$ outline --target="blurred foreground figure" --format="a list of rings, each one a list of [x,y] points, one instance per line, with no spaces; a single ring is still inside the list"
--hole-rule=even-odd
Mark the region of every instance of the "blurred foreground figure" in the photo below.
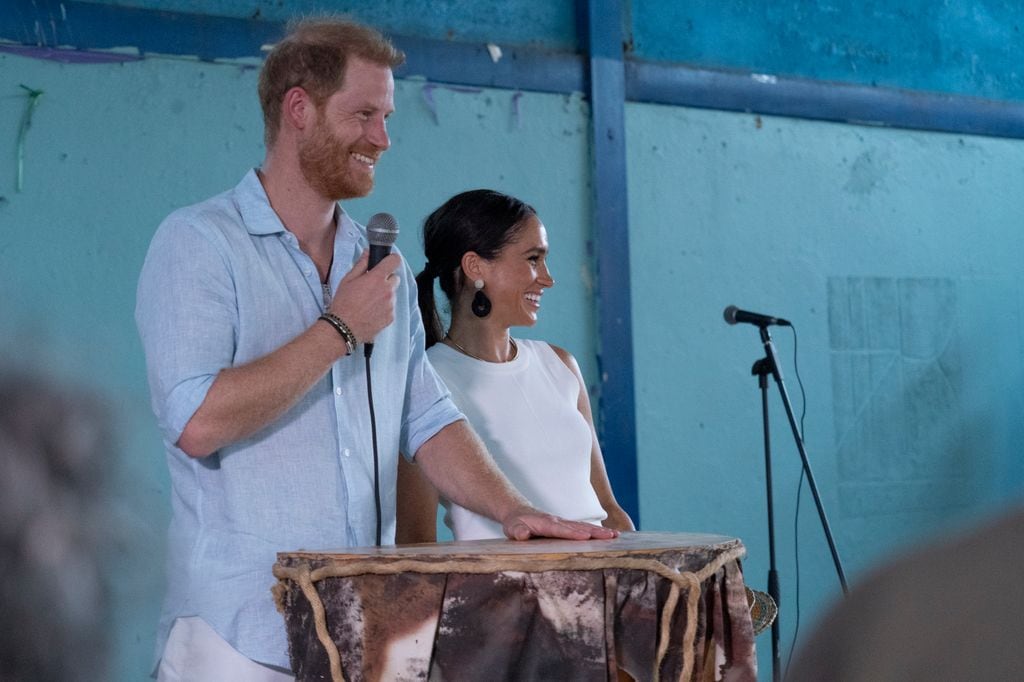
[[[1018,630],[1024,606],[1021,565],[1024,560],[1024,509],[1018,509],[970,533],[924,547],[877,570],[832,609],[800,651],[787,679],[792,681],[833,680],[845,682],[1015,680],[1024,679],[1024,647]]]
[[[107,656],[108,591],[101,575],[101,539],[106,533],[101,514],[103,471],[109,462],[110,440],[106,415],[91,396],[60,391],[42,381],[22,375],[0,374],[0,601],[3,623],[0,638],[0,681],[91,681],[108,679]]]

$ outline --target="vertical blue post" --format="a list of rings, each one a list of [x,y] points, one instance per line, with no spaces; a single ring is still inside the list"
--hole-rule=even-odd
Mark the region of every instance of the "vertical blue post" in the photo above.
[[[598,322],[598,363],[600,378],[598,405],[600,437],[610,480],[619,502],[639,527],[639,513],[629,257],[627,183],[624,112],[625,92],[622,6],[620,0],[579,0],[580,38],[588,58],[588,91],[591,109],[591,153],[596,252]]]

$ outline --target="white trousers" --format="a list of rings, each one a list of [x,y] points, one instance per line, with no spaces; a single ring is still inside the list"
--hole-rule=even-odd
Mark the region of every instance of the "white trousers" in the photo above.
[[[255,662],[242,655],[223,639],[200,617],[188,617],[175,619],[158,668],[157,682],[294,682],[294,677],[290,674]]]

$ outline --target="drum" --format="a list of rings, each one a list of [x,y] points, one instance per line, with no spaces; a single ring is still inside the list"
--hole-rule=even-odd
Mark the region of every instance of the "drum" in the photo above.
[[[757,680],[754,635],[740,561],[746,550],[738,539],[705,534],[633,532],[612,540],[572,541],[542,539],[523,542],[491,540],[322,551],[280,552],[273,570],[278,580],[273,593],[286,624],[291,662],[298,681],[315,680],[616,680],[621,670],[638,680]]]

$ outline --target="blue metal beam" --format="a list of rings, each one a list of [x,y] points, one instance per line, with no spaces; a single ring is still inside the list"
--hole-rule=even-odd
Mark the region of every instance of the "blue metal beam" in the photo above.
[[[622,7],[619,0],[587,0],[581,36],[586,36],[586,47],[589,57],[588,90],[591,106],[591,166],[596,249],[598,323],[598,362],[600,378],[598,405],[600,435],[609,476],[619,502],[639,525],[639,503],[630,283],[626,150],[624,111],[626,90],[623,51]]]
[[[626,100],[882,126],[1024,139],[1024,103],[873,87],[696,68],[678,64],[643,62],[625,59]],[[261,47],[284,34],[282,22],[139,9],[70,0],[6,0],[0,19],[0,51],[72,61],[97,61],[94,55],[76,53],[130,47],[142,54],[191,55],[204,60],[262,57]],[[395,35],[393,39],[409,56],[408,63],[396,72],[397,77],[422,76],[432,81],[474,86],[565,93],[586,91],[587,62],[584,56],[520,46],[502,46],[505,55],[495,64],[484,46]],[[24,46],[50,49],[26,52]]]
[[[630,61],[626,65],[627,99],[632,101],[705,108],[868,125],[1014,138],[1024,138],[1024,103],[1004,100],[997,101],[966,96],[777,77],[766,74],[709,70],[667,64]]]
[[[447,42],[405,36],[391,35],[392,41],[406,53],[406,63],[394,71],[397,78],[421,76],[431,81],[470,86],[555,93],[583,92],[585,81],[585,63],[579,55],[544,51],[513,46],[501,46],[502,54],[498,61],[493,60],[485,45]]]

